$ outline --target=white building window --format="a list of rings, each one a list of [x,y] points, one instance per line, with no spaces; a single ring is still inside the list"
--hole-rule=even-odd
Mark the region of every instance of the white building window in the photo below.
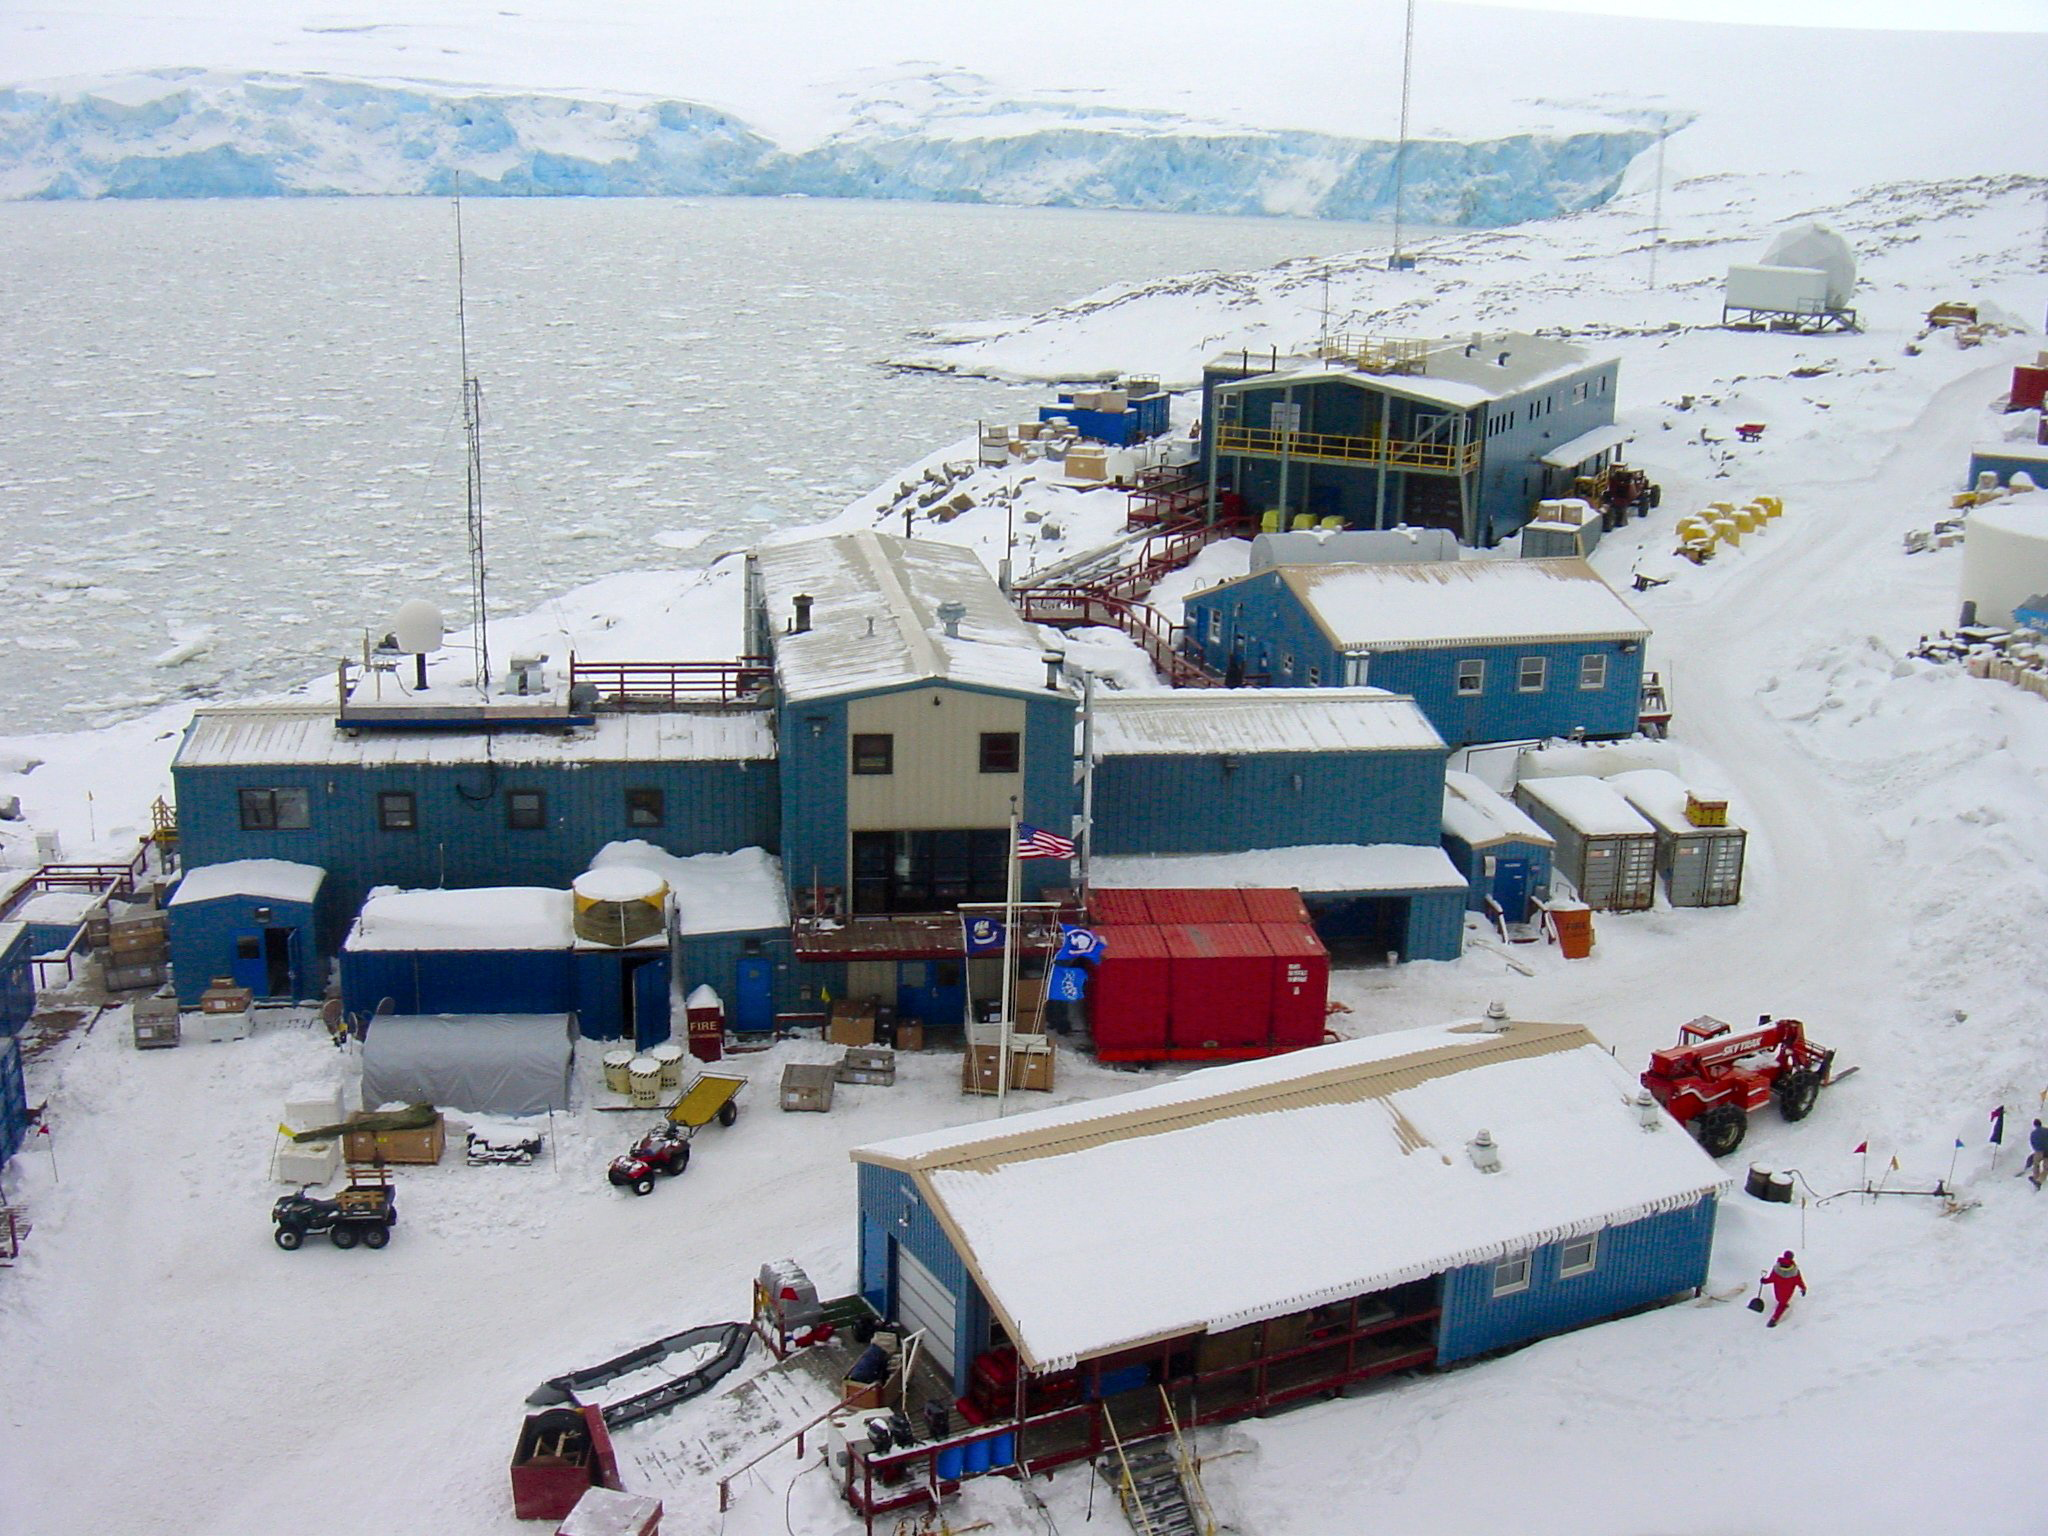
[[[1222,634],[1222,622],[1220,607],[1210,609],[1207,614],[1207,633],[1209,642],[1213,645],[1220,642]]]
[[[1454,691],[1458,696],[1465,697],[1478,696],[1483,690],[1485,663],[1480,659],[1463,659],[1456,663]]]
[[[1582,690],[1593,691],[1601,690],[1606,686],[1608,657],[1604,654],[1591,654],[1581,657],[1579,686]]]
[[[1529,1288],[1531,1273],[1531,1255],[1527,1252],[1509,1256],[1495,1265],[1492,1293],[1496,1298],[1525,1291]]]
[[[1306,668],[1306,684],[1310,687],[1319,687],[1321,683],[1321,676],[1319,667],[1311,665]]]
[[[1597,1266],[1599,1233],[1595,1233],[1565,1242],[1560,1248],[1559,1267],[1560,1278],[1568,1278],[1590,1272]]]
[[[1541,692],[1545,688],[1547,677],[1547,659],[1540,656],[1519,658],[1517,689],[1523,692]]]
[[[1574,403],[1582,402],[1587,399],[1589,390],[1589,382],[1582,381],[1574,386],[1572,398]]]
[[[1370,660],[1369,655],[1352,655],[1344,658],[1346,686],[1367,686]]]

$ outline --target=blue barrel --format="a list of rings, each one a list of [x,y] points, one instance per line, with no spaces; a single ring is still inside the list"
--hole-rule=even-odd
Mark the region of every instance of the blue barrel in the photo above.
[[[965,1455],[965,1474],[969,1476],[984,1474],[989,1471],[991,1465],[992,1441],[985,1438],[968,1442],[964,1447]]]
[[[940,1447],[934,1455],[935,1475],[940,1482],[954,1482],[961,1479],[965,1458],[965,1447],[956,1444]]]
[[[990,1464],[992,1468],[1000,1468],[1012,1465],[1015,1460],[1015,1432],[1005,1432],[993,1438],[990,1443],[991,1449]]]

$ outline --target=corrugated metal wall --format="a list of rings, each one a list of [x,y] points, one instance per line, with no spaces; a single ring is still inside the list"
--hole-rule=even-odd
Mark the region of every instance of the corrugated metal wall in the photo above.
[[[1618,642],[1472,645],[1440,650],[1383,653],[1371,656],[1367,683],[1409,695],[1451,746],[1568,736],[1578,729],[1593,737],[1626,736],[1635,733],[1644,653],[1640,645],[1625,653]],[[1518,687],[1518,665],[1523,656],[1546,658],[1546,684],[1541,691],[1523,692]],[[1456,694],[1457,663],[1475,659],[1485,662],[1481,693],[1471,697]],[[1607,656],[1605,685],[1596,691],[1579,688],[1581,658],[1592,653]]]
[[[1595,1269],[1566,1279],[1558,1276],[1560,1244],[1534,1250],[1528,1289],[1503,1297],[1492,1295],[1496,1268],[1492,1263],[1453,1270],[1444,1276],[1438,1355],[1440,1365],[1564,1331],[1698,1288],[1706,1280],[1718,1202],[1710,1196],[1692,1206],[1603,1230]]]
[[[1543,471],[1540,456],[1584,433],[1613,422],[1618,399],[1618,363],[1610,361],[1544,382],[1541,387],[1502,399],[1487,408],[1488,417],[1512,413],[1514,425],[1485,438],[1478,492],[1478,523],[1482,543],[1498,542],[1523,526],[1541,494]],[[1574,388],[1583,381],[1588,386],[1585,400],[1573,401]],[[1531,410],[1539,400],[1548,404],[1540,415]]]
[[[1419,893],[1409,896],[1405,937],[1401,957],[1405,961],[1458,959],[1461,953],[1465,906],[1462,891]]]
[[[889,1265],[888,1244],[894,1242],[911,1252],[955,1296],[957,1341],[952,1371],[956,1391],[965,1393],[974,1356],[986,1347],[988,1313],[961,1259],[906,1174],[862,1163],[858,1165],[860,1212],[860,1272],[863,1292],[888,1316],[896,1299],[887,1293]]]
[[[0,1036],[13,1036],[34,1013],[35,989],[31,956],[35,952],[25,928],[0,956]]]
[[[554,950],[486,951],[342,951],[339,964],[344,1008],[350,1013],[368,1015],[387,997],[394,1000],[396,1014],[565,1013],[578,1006],[569,947]]]
[[[11,1037],[0,1038],[0,1166],[4,1166],[21,1144],[27,1133],[28,1115],[24,1079],[18,1040]]]
[[[1486,898],[1493,892],[1485,871],[1485,861],[1489,858],[1525,859],[1529,866],[1528,889],[1532,896],[1548,886],[1551,868],[1551,849],[1543,845],[1511,842],[1475,849],[1447,833],[1442,839],[1442,845],[1453,862],[1469,877],[1470,891],[1466,904],[1469,911],[1484,911]]]
[[[182,1007],[194,1008],[214,978],[236,974],[236,937],[272,928],[298,930],[298,989],[307,1001],[320,997],[327,969],[319,955],[331,953],[320,941],[331,929],[313,905],[236,895],[207,901],[172,904],[166,911],[168,944],[179,1001]],[[271,915],[268,924],[257,920],[258,909],[267,909]]]

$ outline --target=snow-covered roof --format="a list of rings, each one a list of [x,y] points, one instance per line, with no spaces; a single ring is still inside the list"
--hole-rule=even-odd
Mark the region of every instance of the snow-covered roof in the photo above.
[[[1695,826],[1685,816],[1689,788],[1676,775],[1664,770],[1651,768],[1617,773],[1604,781],[1620,793],[1632,807],[1665,832],[1678,836],[1699,835],[1705,829]],[[1740,825],[1731,818],[1727,830],[1741,830]]]
[[[1597,359],[1573,343],[1519,332],[1502,332],[1430,342],[1421,373],[1378,373],[1299,354],[1279,357],[1273,371],[1217,385],[1217,393],[1292,384],[1338,381],[1377,389],[1397,396],[1464,409],[1524,393],[1554,379],[1561,380],[1612,358]],[[1212,360],[1210,367],[1227,370],[1242,365],[1243,354],[1225,354]]]
[[[174,906],[229,897],[242,897],[307,904],[314,902],[326,874],[322,867],[277,859],[249,859],[217,863],[186,870],[168,904]]]
[[[349,951],[516,951],[569,949],[575,941],[572,900],[569,891],[535,887],[403,890],[386,886],[371,890],[343,946]]]
[[[667,881],[674,895],[678,931],[686,935],[731,932],[750,932],[788,928],[790,918],[779,858],[755,846],[733,852],[677,856],[641,839],[609,843],[592,859],[592,870],[630,868],[651,871]]]
[[[1255,390],[1336,382],[1373,390],[1400,398],[1462,410],[1481,406],[1509,390],[1491,390],[1473,383],[1432,377],[1422,374],[1383,374],[1314,360],[1215,386],[1217,395]]]
[[[1097,856],[1089,866],[1093,887],[1292,889],[1308,894],[1463,890],[1469,884],[1440,846],[1326,844],[1211,854]]]
[[[196,714],[175,758],[173,768],[257,765],[414,765],[465,764],[489,760],[503,766],[602,761],[648,762],[770,760],[777,751],[767,710],[704,712],[627,712],[600,716],[593,727],[563,732],[346,732],[336,727],[333,708],[258,705],[203,710]]]
[[[1582,834],[1595,836],[1618,835],[1648,835],[1654,828],[1606,781],[1588,776],[1560,776],[1521,781],[1516,787],[1516,795],[1537,801]]]
[[[13,916],[23,922],[41,925],[77,925],[104,900],[104,890],[40,890],[14,906]]]
[[[1280,576],[1336,648],[1345,651],[1399,651],[1452,648],[1460,645],[1561,641],[1641,641],[1651,633],[1645,623],[1583,559],[1571,558],[1353,565],[1315,565],[1280,567]]]
[[[1094,706],[1092,749],[1098,760],[1113,756],[1230,753],[1248,755],[1295,752],[1444,750],[1444,741],[1409,697],[1374,688],[1246,688],[1189,690],[1098,698]]]
[[[1619,425],[1609,424],[1589,430],[1545,453],[1540,460],[1544,465],[1560,469],[1572,469],[1598,454],[1631,441],[1634,436],[1633,430]]]
[[[1502,1029],[1445,1025],[1318,1047],[1276,1058],[1200,1071],[1152,1089],[973,1127],[911,1136],[856,1150],[855,1160],[906,1171],[942,1222],[1030,1368],[1049,1371],[1144,1340],[1243,1325],[1690,1205],[1728,1185],[1694,1140],[1662,1116],[1647,1129],[1629,1102],[1638,1085],[1582,1026],[1512,1022]],[[1500,1172],[1479,1172],[1465,1146],[1484,1127],[1499,1147]]]
[[[1397,563],[1409,561],[1458,560],[1462,556],[1455,535],[1447,529],[1402,526],[1376,530],[1293,530],[1258,534],[1252,540],[1248,566],[1253,572],[1277,565],[1325,563]]]
[[[795,701],[934,681],[1016,692],[1045,692],[1045,645],[1036,629],[1021,618],[972,550],[928,540],[910,541],[865,531],[765,546],[755,554],[779,687]],[[798,594],[811,598],[809,629],[799,633],[791,629]],[[951,602],[964,608],[957,637],[949,635],[938,609]]]
[[[24,921],[0,921],[0,957],[6,957],[12,948],[23,941],[27,932],[27,925]]]
[[[1442,827],[1444,832],[1474,849],[1514,842],[1553,848],[1555,839],[1513,802],[1469,772],[1451,770],[1446,773]]]

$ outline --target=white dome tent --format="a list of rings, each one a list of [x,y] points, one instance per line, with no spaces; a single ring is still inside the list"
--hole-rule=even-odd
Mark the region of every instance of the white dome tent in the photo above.
[[[1730,264],[1724,295],[1723,325],[1735,328],[1814,332],[1858,328],[1852,301],[1857,279],[1854,253],[1838,233],[1812,222],[1791,226],[1773,238],[1755,264]]]

